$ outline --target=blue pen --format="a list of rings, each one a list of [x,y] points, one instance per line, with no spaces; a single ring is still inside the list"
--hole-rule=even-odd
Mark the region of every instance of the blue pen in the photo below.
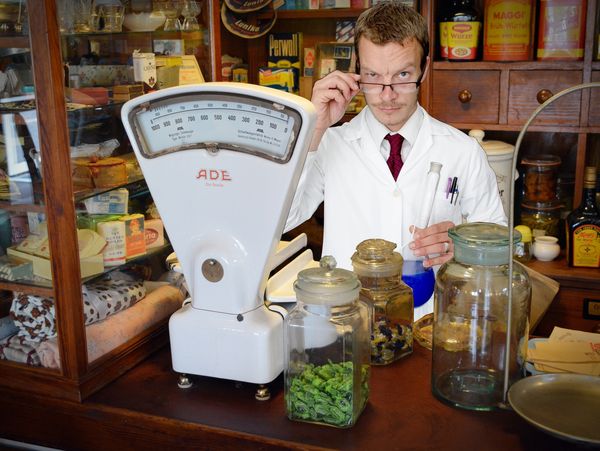
[[[450,177],[448,177],[446,192],[446,198],[447,200],[450,193],[452,185],[452,178]]]
[[[451,194],[450,202],[452,205],[454,198],[454,194],[456,190],[457,184],[457,177],[452,178],[452,182],[450,190]]]

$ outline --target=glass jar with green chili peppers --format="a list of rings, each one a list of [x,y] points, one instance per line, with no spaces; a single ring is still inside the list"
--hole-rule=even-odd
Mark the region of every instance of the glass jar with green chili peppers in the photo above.
[[[360,283],[354,272],[337,268],[334,257],[326,256],[321,259],[320,268],[309,268],[300,272],[294,285],[297,299],[297,304],[284,320],[284,333],[285,365],[284,369],[285,401],[288,418],[294,420],[322,424],[343,428],[354,425],[365,406],[369,395],[370,358],[369,309],[359,298]]]
[[[531,229],[533,237],[546,235],[551,236],[558,237],[560,216],[562,204],[555,202],[548,203],[524,201],[521,205],[521,223],[527,226]]]
[[[401,255],[394,251],[396,244],[382,239],[368,239],[358,245],[352,259],[353,269],[358,276],[362,286],[360,296],[371,309],[371,363],[375,365],[386,365],[412,353],[413,347],[412,325],[414,314],[414,305],[412,289],[402,281],[402,268],[403,260]]]

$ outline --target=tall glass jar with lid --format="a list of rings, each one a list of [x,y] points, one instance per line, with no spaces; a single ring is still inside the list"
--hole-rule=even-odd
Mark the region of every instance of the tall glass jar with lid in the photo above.
[[[321,259],[320,268],[309,268],[300,272],[294,285],[298,303],[287,316],[284,325],[284,345],[286,361],[284,370],[286,410],[289,419],[346,428],[354,425],[365,406],[369,395],[370,358],[369,354],[369,312],[367,306],[359,299],[360,283],[354,272],[337,268],[334,257],[326,256]]]
[[[366,302],[371,311],[371,364],[380,365],[388,364],[412,353],[413,347],[412,327],[414,312],[414,306],[412,289],[402,281],[402,268],[403,260],[401,255],[394,251],[396,244],[382,239],[368,239],[358,245],[352,259],[353,269],[358,276],[362,286],[359,297]]]
[[[506,353],[510,352],[508,360],[509,386],[521,377],[527,348],[529,307],[531,291],[529,279],[525,269],[516,262],[513,267],[512,290],[512,311],[510,323],[510,348],[507,349],[508,311],[508,293],[509,233],[507,227],[486,223],[466,223],[450,229],[448,234],[454,243],[454,257],[440,268],[436,280],[433,337],[432,384],[433,394],[441,400],[454,406],[474,410],[493,410],[503,402]],[[515,241],[520,240],[520,232],[515,232]]]

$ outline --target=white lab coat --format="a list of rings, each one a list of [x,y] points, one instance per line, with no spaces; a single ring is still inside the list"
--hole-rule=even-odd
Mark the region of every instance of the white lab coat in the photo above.
[[[506,218],[499,194],[495,175],[488,163],[485,153],[476,140],[456,129],[429,116],[422,107],[418,106],[423,113],[423,121],[416,140],[403,166],[397,181],[394,180],[380,151],[381,143],[373,141],[366,128],[365,109],[348,123],[327,130],[317,151],[309,152],[286,225],[288,231],[310,218],[320,203],[324,201],[324,231],[322,255],[334,255],[339,267],[351,269],[351,257],[360,241],[371,238],[382,238],[395,243],[405,259],[415,259],[407,245],[411,241],[410,226],[414,224],[420,211],[426,178],[431,160],[443,164],[429,225],[449,219],[455,223],[483,221],[506,224]],[[450,204],[450,197],[446,197],[447,179],[457,177],[459,194],[455,204]],[[432,311],[431,301],[427,310]]]

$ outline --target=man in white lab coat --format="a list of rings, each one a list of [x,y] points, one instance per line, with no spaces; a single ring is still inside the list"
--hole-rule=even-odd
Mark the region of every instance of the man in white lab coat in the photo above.
[[[449,228],[464,221],[482,221],[506,224],[506,218],[498,192],[496,178],[480,145],[462,132],[431,117],[418,103],[419,86],[426,76],[429,66],[429,40],[425,19],[412,8],[401,5],[398,1],[385,1],[375,5],[360,16],[355,27],[355,47],[357,59],[357,73],[333,72],[315,83],[311,100],[317,110],[317,124],[307,159],[286,226],[286,231],[309,219],[324,200],[324,220],[323,255],[334,255],[340,267],[351,269],[351,256],[357,244],[368,238],[382,238],[396,243],[405,260],[424,259],[424,266],[438,266],[452,257],[453,247],[447,232]],[[412,232],[423,203],[426,176],[433,161],[442,164],[439,182],[428,227]],[[391,149],[386,134],[402,134],[401,154],[403,163],[396,181],[386,163]],[[340,121],[350,101],[361,89],[365,95],[367,106],[352,120],[338,127],[330,127]]]

